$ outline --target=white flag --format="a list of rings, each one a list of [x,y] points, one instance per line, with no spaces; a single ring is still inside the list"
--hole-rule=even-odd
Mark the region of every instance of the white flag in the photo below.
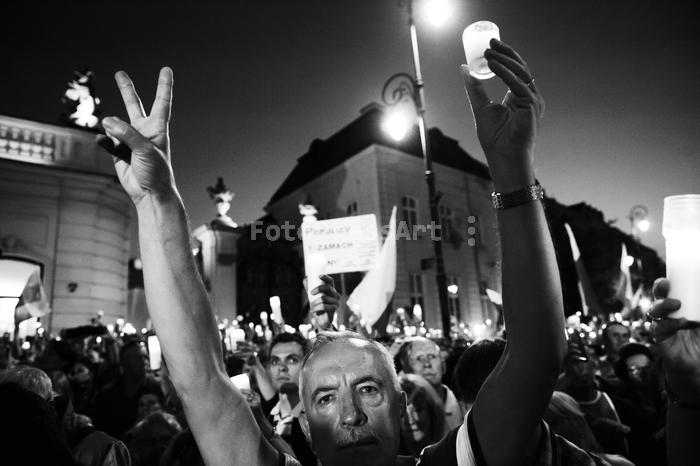
[[[375,268],[366,273],[362,280],[349,297],[347,301],[348,307],[365,321],[365,325],[370,326],[375,324],[393,297],[396,284],[396,269],[397,265],[396,252],[396,205],[392,210],[388,233],[380,252]]]

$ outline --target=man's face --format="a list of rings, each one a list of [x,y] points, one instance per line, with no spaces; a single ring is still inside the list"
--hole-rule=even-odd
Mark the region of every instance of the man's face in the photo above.
[[[615,324],[606,329],[607,343],[608,346],[607,351],[610,353],[617,354],[621,346],[629,342],[630,336],[630,331],[627,327],[623,325],[619,325]]]
[[[158,411],[162,411],[162,407],[159,400],[157,395],[150,393],[145,393],[138,399],[137,418],[140,420],[144,418],[150,414]]]
[[[409,363],[411,367],[411,372],[422,376],[432,385],[437,386],[441,384],[443,373],[443,366],[438,347],[433,343],[429,341],[417,341],[412,343],[409,352]]]
[[[322,464],[333,465],[393,465],[398,451],[400,425],[405,399],[394,386],[391,373],[379,351],[368,343],[358,339],[334,342],[321,348],[307,363],[303,371],[303,401],[313,447]]]
[[[278,343],[271,349],[268,371],[276,390],[279,391],[281,386],[285,383],[293,383],[298,385],[300,366],[304,356],[302,346],[296,342],[287,342],[283,343]]]
[[[649,358],[644,354],[636,354],[627,358],[625,361],[626,368],[630,379],[640,384],[648,382],[649,378],[649,373],[651,362]]]

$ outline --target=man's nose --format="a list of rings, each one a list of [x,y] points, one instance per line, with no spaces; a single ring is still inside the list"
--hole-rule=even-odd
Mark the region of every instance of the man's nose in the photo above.
[[[365,424],[367,420],[366,416],[354,395],[348,395],[343,397],[341,407],[341,419],[344,426],[356,426]]]
[[[278,365],[278,371],[281,372],[288,372],[288,368],[286,364],[282,363]]]

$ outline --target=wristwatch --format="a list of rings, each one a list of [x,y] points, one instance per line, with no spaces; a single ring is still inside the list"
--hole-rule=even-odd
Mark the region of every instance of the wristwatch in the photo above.
[[[535,201],[543,200],[544,196],[544,190],[540,184],[537,182],[534,184],[526,187],[522,189],[507,193],[493,192],[491,196],[494,209],[502,210]]]

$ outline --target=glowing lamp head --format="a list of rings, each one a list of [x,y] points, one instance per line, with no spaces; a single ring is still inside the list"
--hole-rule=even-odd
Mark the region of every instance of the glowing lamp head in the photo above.
[[[455,295],[457,294],[459,289],[457,285],[456,284],[452,284],[448,286],[447,289],[450,294]]]
[[[628,267],[632,266],[634,264],[635,260],[633,256],[627,255],[624,259],[624,265]]]
[[[405,111],[398,109],[391,109],[386,115],[382,124],[382,130],[388,134],[394,141],[401,141],[407,134],[412,124],[411,120]]]
[[[646,219],[641,219],[637,224],[637,228],[638,228],[640,232],[646,232],[649,230],[650,226],[650,221]]]
[[[431,0],[425,3],[423,14],[428,21],[436,27],[441,27],[447,20],[451,13],[451,9],[448,0]]]

